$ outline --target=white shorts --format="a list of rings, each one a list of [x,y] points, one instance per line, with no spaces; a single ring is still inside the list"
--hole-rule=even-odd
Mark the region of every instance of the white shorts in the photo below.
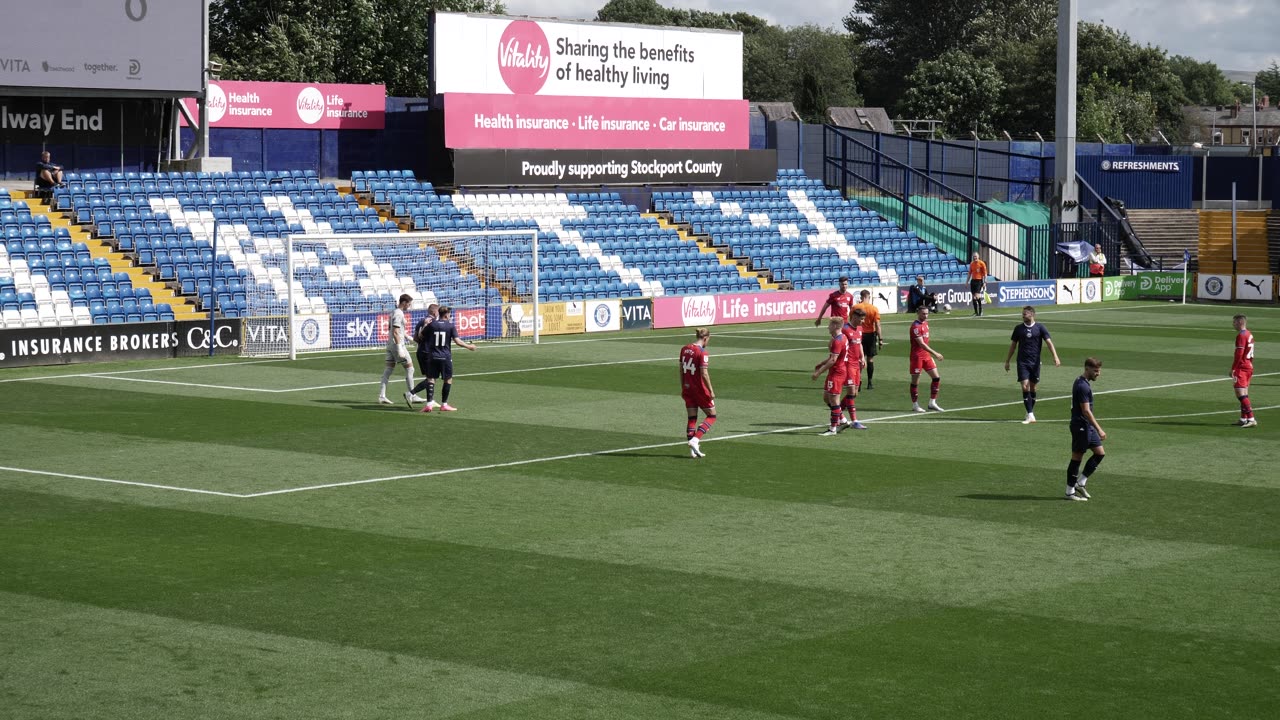
[[[403,364],[407,364],[411,363],[411,357],[406,347],[399,345],[390,344],[386,347],[385,360],[386,364],[393,364],[398,363]]]

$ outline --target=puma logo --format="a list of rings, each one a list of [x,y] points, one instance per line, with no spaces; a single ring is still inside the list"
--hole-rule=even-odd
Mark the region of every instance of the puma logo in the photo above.
[[[1262,294],[1262,288],[1260,284],[1249,279],[1244,279],[1243,283],[1247,286],[1254,288],[1256,292],[1260,295]]]

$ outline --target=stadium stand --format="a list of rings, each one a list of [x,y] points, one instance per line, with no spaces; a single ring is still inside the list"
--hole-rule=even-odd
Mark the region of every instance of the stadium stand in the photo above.
[[[715,246],[726,248],[732,257],[749,260],[753,268],[768,272],[773,280],[801,290],[827,287],[844,274],[856,284],[895,284],[921,274],[931,283],[963,282],[965,268],[961,261],[854,201],[842,198],[838,191],[825,188],[820,181],[806,178],[800,170],[781,170],[776,186],[765,189],[655,193],[655,210],[670,214],[674,221],[688,226],[695,235],[707,236]]]
[[[541,298],[554,301],[747,291],[759,291],[763,287],[760,278],[664,225],[656,217],[642,215],[636,206],[623,203],[617,193],[603,192],[578,193],[518,192],[440,195],[428,184],[412,185],[412,181],[387,178],[372,179],[353,176],[353,185],[371,196],[374,203],[389,205],[393,217],[402,218],[412,229],[444,232],[519,229],[538,230]],[[527,294],[532,272],[505,266],[500,259],[492,262],[481,253],[482,242],[472,243],[469,261],[497,285],[510,282],[520,294]]]

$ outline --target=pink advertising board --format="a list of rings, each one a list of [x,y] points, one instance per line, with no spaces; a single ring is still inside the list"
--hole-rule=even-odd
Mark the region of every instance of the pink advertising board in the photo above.
[[[208,99],[210,127],[235,128],[338,129],[383,129],[385,125],[385,85],[321,84],[233,81],[210,82]],[[198,110],[195,99],[182,100],[194,117]]]
[[[653,327],[657,329],[804,319],[814,319],[829,294],[829,290],[686,296],[666,296],[653,298]]]
[[[738,294],[656,297],[653,301],[653,328],[659,329],[792,320],[814,320],[834,288],[824,290],[768,292]],[[885,314],[895,314],[898,310],[896,287],[891,286],[851,286],[850,291],[856,298],[862,289],[869,290],[874,304]]]
[[[749,102],[744,100],[651,99],[452,93],[444,95],[446,147],[455,148],[525,149],[688,149],[733,150],[749,148]]]

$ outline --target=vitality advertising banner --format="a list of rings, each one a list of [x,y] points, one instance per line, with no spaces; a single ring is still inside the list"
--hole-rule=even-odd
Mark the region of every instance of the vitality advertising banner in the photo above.
[[[700,184],[765,183],[777,178],[777,150],[539,150],[463,149],[454,151],[454,184],[458,186],[561,186],[615,184]]]
[[[326,350],[331,348],[331,320],[328,314],[309,314],[305,315],[295,315],[293,324],[294,346],[297,351],[311,351]]]
[[[653,99],[494,95],[450,93],[444,96],[445,146],[451,148],[636,149],[747,149],[749,145],[749,103],[744,100]]]
[[[1141,299],[1182,298],[1184,283],[1184,275],[1180,272],[1143,272],[1136,275],[1136,288],[1135,297]]]
[[[159,122],[155,100],[126,100],[25,96],[0,97],[0,138],[11,143],[38,145],[114,145],[122,141],[126,144],[141,144],[154,141],[154,134],[149,134],[148,125]],[[38,157],[33,156],[30,163],[33,170]],[[55,153],[53,162],[61,162]]]
[[[651,329],[653,325],[652,300],[648,298],[626,299],[621,302],[622,330]]]
[[[743,75],[743,34],[736,32],[586,22],[516,19],[507,17],[446,13],[434,13],[431,26],[432,94],[465,93],[600,97],[742,99]]]
[[[617,331],[621,329],[621,300],[593,300],[586,303],[585,327],[587,333]]]
[[[586,303],[579,301],[555,302],[539,303],[538,330],[539,335],[581,334],[586,332],[585,317]],[[532,336],[534,330],[533,307],[531,303],[509,305],[504,313],[508,321],[509,329],[513,325],[518,326],[518,331],[521,336]]]
[[[209,320],[187,321],[180,321],[173,323],[175,332],[175,345],[174,356],[179,357],[195,357],[208,356],[211,344],[214,350],[214,355],[239,355],[241,351],[242,320],[236,319],[216,319],[211,332]]]
[[[1088,278],[1079,280],[1080,290],[1081,303],[1097,303],[1102,301],[1102,287],[1101,278]]]
[[[1137,278],[1133,276],[1122,276],[1118,277],[1102,277],[1103,301],[1129,300],[1137,299]]]
[[[208,91],[209,123],[211,127],[236,128],[343,129],[383,129],[385,125],[385,85],[283,83],[278,82],[218,81],[210,83]],[[197,102],[191,97],[182,101],[195,118],[198,111]]]
[[[1057,304],[1062,305],[1067,305],[1080,304],[1082,295],[1081,292],[1079,279],[1061,279],[1056,282],[1056,288]]]
[[[1232,300],[1233,280],[1232,275],[1220,275],[1197,273],[1197,298],[1202,299],[1228,301]]]
[[[1016,307],[1055,304],[1057,298],[1055,280],[1037,280],[1035,281],[1004,281],[1000,283],[998,289],[992,296],[997,307]]]
[[[209,341],[215,343],[215,354],[239,354],[240,320],[218,320],[210,337],[208,323],[196,321],[77,326],[0,330],[0,367],[16,367],[127,360],[138,360],[207,355]]]
[[[1238,301],[1271,302],[1275,296],[1275,289],[1274,277],[1270,275],[1236,275],[1236,281],[1235,296]]]
[[[199,94],[204,66],[202,33],[204,4],[196,1],[118,0],[112,2],[77,0],[46,0],[26,8],[19,3],[6,3],[0,28],[0,87],[69,88],[83,90],[122,90],[139,92]]]
[[[653,299],[653,327],[658,329],[742,323],[770,322],[782,320],[815,319],[830,293],[828,290],[814,290],[690,296],[664,296]],[[869,287],[873,301],[883,314],[897,313],[897,288],[892,286]],[[856,297],[860,289],[850,288]]]

